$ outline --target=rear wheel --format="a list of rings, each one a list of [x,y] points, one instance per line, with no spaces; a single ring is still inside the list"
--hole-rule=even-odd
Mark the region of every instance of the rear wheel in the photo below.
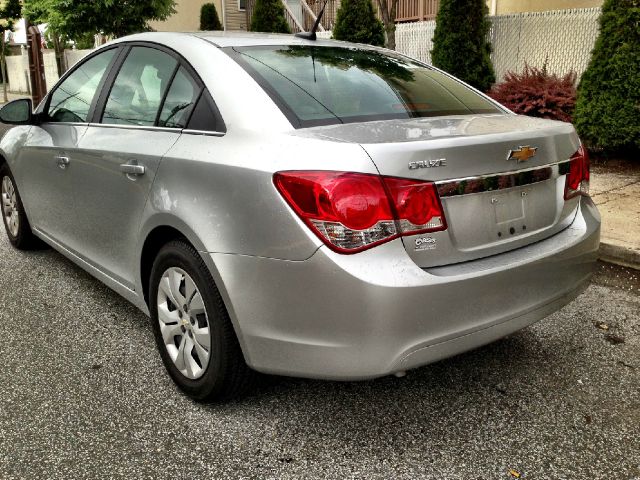
[[[254,373],[246,364],[228,314],[208,269],[199,255],[189,244],[179,241],[169,243],[161,249],[154,263],[151,274],[149,304],[155,337],[165,367],[176,384],[188,395],[197,400],[203,401],[235,397],[245,392],[252,383]]]
[[[13,177],[6,163],[0,167],[0,186],[2,217],[7,235],[12,245],[17,248],[23,250],[34,248],[39,243],[32,232],[18,191]]]

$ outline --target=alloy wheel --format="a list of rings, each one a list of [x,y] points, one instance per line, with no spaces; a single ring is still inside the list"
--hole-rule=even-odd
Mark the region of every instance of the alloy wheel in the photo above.
[[[9,176],[5,176],[2,180],[1,194],[2,198],[2,209],[6,226],[13,237],[17,237],[18,235],[20,225],[19,210],[16,191],[11,178]]]
[[[183,269],[173,267],[166,270],[161,277],[157,295],[158,319],[163,342],[171,359],[178,370],[186,377],[192,380],[196,380],[204,374],[207,368],[211,351],[211,329],[203,298],[194,281]]]

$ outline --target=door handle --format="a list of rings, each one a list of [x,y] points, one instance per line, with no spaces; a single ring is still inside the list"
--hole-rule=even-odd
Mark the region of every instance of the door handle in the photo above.
[[[65,156],[55,156],[54,158],[57,162],[58,167],[64,170],[67,168],[70,163],[70,161],[69,157]]]
[[[146,170],[144,166],[136,163],[129,163],[120,165],[121,172],[127,175],[136,176],[140,176],[145,174]]]

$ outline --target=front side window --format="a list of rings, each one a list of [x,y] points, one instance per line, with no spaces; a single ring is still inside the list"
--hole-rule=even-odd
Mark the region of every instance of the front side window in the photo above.
[[[463,84],[438,71],[398,55],[387,54],[378,51],[353,48],[317,46],[292,46],[242,47],[230,48],[226,50],[265,90],[295,126],[299,127],[378,120],[486,113],[505,113],[494,104]]]
[[[116,78],[109,94],[101,123],[143,126],[153,126],[165,93],[177,65],[177,60],[170,55],[154,48],[142,47],[133,47],[122,66]]]
[[[84,123],[88,122],[88,115],[97,90],[104,75],[115,54],[116,49],[110,49],[87,60],[72,72],[56,89],[52,94],[47,113],[48,121],[55,122],[71,122]]]

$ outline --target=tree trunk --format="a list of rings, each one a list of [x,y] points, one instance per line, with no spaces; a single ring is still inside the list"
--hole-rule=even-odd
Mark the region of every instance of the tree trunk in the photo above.
[[[7,94],[8,87],[7,70],[5,60],[5,36],[3,31],[0,41],[0,46],[1,50],[0,57],[0,66],[2,75],[3,83],[3,99],[4,103],[8,103],[8,92]]]
[[[65,43],[59,35],[55,34],[52,37],[54,49],[58,74],[60,78],[66,72],[67,68],[65,55],[64,50]]]
[[[393,50],[397,49],[396,48],[395,35],[396,27],[395,22],[391,22],[390,24],[385,25],[386,39],[386,48]]]
[[[377,0],[386,35],[386,48],[393,50],[395,50],[396,45],[395,40],[395,33],[396,27],[395,22],[398,0],[389,0],[390,4],[387,0]]]

